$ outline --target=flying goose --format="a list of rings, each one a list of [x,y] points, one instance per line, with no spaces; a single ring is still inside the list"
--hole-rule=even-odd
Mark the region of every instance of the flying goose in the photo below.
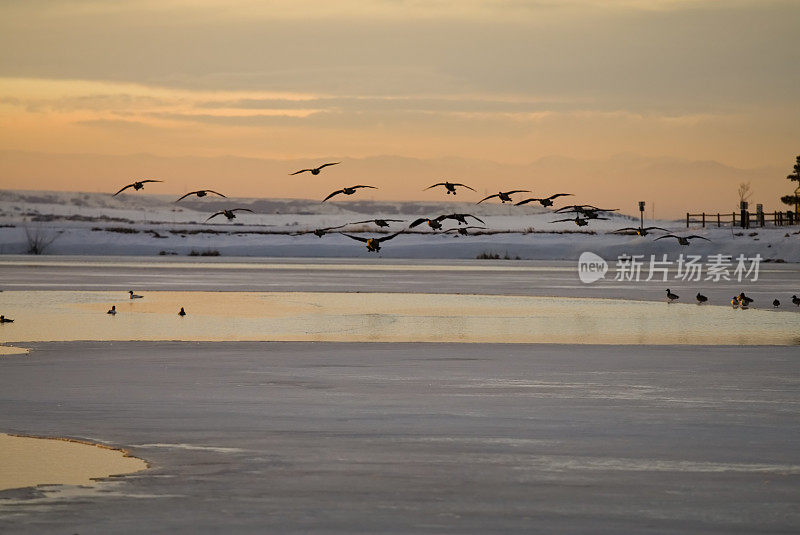
[[[326,163],[315,168],[303,169],[290,174],[290,176],[298,174],[305,172],[310,172],[314,175],[318,175],[323,168],[325,167],[339,164],[340,162],[334,162],[332,163]]]
[[[479,204],[489,199],[494,197],[498,197],[501,201],[501,203],[512,202],[510,195],[515,193],[526,192],[530,192],[530,190],[513,190],[504,192],[501,191],[496,194],[487,196],[476,203]]]
[[[379,252],[381,248],[379,243],[392,239],[403,232],[397,232],[397,233],[377,238],[376,237],[368,238],[342,233],[343,235],[355,240],[360,241],[365,243],[368,251],[373,252]]]
[[[107,314],[112,315],[116,315],[117,313],[115,306],[116,305],[112,305],[111,310],[110,308],[107,312]]]
[[[175,201],[176,203],[185,198],[191,195],[195,195],[200,198],[207,196],[210,192],[221,197],[227,197],[220,193],[213,190],[203,189],[205,190],[199,190],[190,192],[184,195]]]
[[[129,292],[128,292],[130,296],[129,298],[132,299],[136,299],[143,298],[143,296],[135,294],[133,290],[129,290]]]
[[[454,237],[458,237],[458,235],[467,235],[471,234],[467,231],[470,229],[484,229],[487,227],[475,226],[467,226],[465,227],[461,227],[453,228],[445,230],[445,232],[452,232],[456,233]]]
[[[244,211],[254,213],[253,210],[242,208],[235,208],[233,209],[227,209],[220,211],[213,214],[207,218],[206,222],[215,217],[219,215],[224,215],[229,221],[236,218],[235,212],[240,211]]]
[[[611,212],[620,210],[618,209],[603,209],[590,205],[573,205],[560,208],[554,211],[556,213],[576,213],[588,219],[598,219],[600,212]]]
[[[638,236],[646,236],[650,231],[655,230],[661,230],[669,233],[669,230],[659,227],[652,226],[650,227],[627,227],[615,230],[611,233],[634,232]]]
[[[345,225],[341,225],[337,226],[327,227],[322,228],[318,228],[311,232],[315,235],[320,238],[331,231],[332,230],[344,227]]]
[[[156,180],[146,179],[148,180],[143,180],[135,182],[125,186],[111,196],[115,196],[127,189],[133,187],[137,191],[143,188],[145,183],[156,182],[164,182],[161,180]]]
[[[7,318],[3,315],[0,315],[0,324],[7,323],[13,323],[14,321],[13,319]]]
[[[460,183],[451,183],[446,181],[444,182],[437,183],[424,189],[423,191],[439,186],[444,186],[446,190],[446,194],[451,194],[456,195],[456,187],[463,187],[473,191],[477,191],[474,189],[464,184]]]
[[[675,300],[679,299],[679,296],[675,294],[671,293],[670,289],[667,289],[666,292],[667,299],[670,303]]]
[[[523,205],[535,201],[540,203],[544,207],[553,206],[553,199],[557,198],[561,196],[573,196],[573,194],[565,193],[558,193],[546,198],[532,198],[526,199],[514,204],[517,206]]]
[[[696,238],[702,239],[708,241],[712,241],[704,237],[696,235],[692,235],[684,237],[679,236],[672,234],[666,234],[655,239],[654,241],[657,241],[661,239],[668,238],[676,238],[679,244],[685,246],[691,245],[690,244],[689,240]]]
[[[369,223],[373,223],[378,226],[383,228],[384,227],[390,227],[389,222],[403,222],[406,220],[390,219],[370,219],[372,220],[367,220],[350,223],[351,225]]]
[[[708,301],[708,298],[698,292],[696,296],[696,299],[698,304],[702,304]]]
[[[581,227],[589,225],[589,219],[584,219],[579,216],[581,215],[576,215],[575,219],[571,218],[552,221],[549,223],[568,222],[575,222],[577,226]],[[593,217],[592,219],[604,220],[608,220],[610,218],[600,217]]]
[[[427,223],[430,228],[434,230],[441,230],[442,226],[441,222],[449,216],[441,215],[433,219],[427,218],[419,218],[414,221],[410,224],[408,228],[413,228],[423,223]]]
[[[335,191],[330,194],[324,199],[320,202],[324,202],[332,197],[339,194],[350,195],[354,194],[358,188],[368,188],[377,189],[377,187],[366,185],[357,185],[350,187],[346,187]]]
[[[443,216],[443,219],[452,219],[458,222],[459,225],[464,224],[462,225],[467,225],[466,217],[470,217],[473,218],[480,222],[480,223],[485,224],[483,220],[471,214],[454,213],[449,215]]]

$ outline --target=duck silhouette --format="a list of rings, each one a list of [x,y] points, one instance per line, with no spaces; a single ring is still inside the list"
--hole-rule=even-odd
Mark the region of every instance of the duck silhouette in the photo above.
[[[670,289],[667,289],[666,292],[667,299],[670,303],[680,298],[679,297],[679,296],[671,292]]]
[[[107,312],[107,314],[113,315],[116,315],[117,313],[115,306],[116,305],[112,305],[111,310],[110,308]]]

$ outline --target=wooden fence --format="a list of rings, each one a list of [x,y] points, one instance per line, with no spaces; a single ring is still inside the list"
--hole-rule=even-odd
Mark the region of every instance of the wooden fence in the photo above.
[[[686,227],[689,228],[693,224],[700,224],[704,229],[707,225],[720,227],[729,225],[735,227],[749,228],[752,226],[764,227],[770,224],[777,227],[781,226],[796,225],[800,224],[800,216],[791,211],[781,212],[776,211],[772,213],[759,212],[753,213],[746,211],[741,212],[721,213],[714,213],[686,214]]]

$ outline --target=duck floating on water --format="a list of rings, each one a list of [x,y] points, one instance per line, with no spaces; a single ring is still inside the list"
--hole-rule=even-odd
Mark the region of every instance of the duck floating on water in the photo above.
[[[112,315],[116,315],[117,313],[115,306],[116,305],[112,305],[111,310],[110,308],[107,312],[107,314]]]
[[[7,323],[13,323],[14,321],[14,320],[10,318],[6,318],[4,315],[0,315],[0,324]]]
[[[129,290],[129,299],[139,299],[144,297],[141,295],[135,294],[133,290]]]
[[[181,307],[179,312],[178,313],[179,316],[182,317],[186,315],[186,311],[185,313],[184,307]]]

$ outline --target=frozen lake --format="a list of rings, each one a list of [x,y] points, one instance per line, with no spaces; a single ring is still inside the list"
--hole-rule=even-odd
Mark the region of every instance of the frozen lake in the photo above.
[[[148,291],[142,298],[130,299],[125,292],[52,290],[48,291],[6,291],[0,294],[0,308],[16,322],[0,326],[0,339],[7,342],[88,340],[272,341],[523,343],[630,344],[800,345],[800,314],[791,311],[735,310],[728,306],[719,306],[612,299],[420,293],[257,292]],[[184,318],[176,315],[181,306],[189,313]],[[114,305],[117,315],[105,314]]]
[[[0,358],[0,405],[4,431],[107,441],[149,461],[154,468],[89,489],[59,489],[47,497],[40,491],[0,492],[0,531],[7,533],[301,533],[485,533],[489,532],[630,533],[787,533],[800,529],[800,357],[792,347],[637,346],[444,344],[73,342],[33,344],[31,355]]]
[[[766,265],[756,283],[685,284],[600,282],[582,285],[573,262],[250,260],[3,257],[0,262],[0,313],[15,312],[17,322],[0,326],[2,340],[71,339],[76,341],[22,343],[31,353],[0,356],[0,432],[76,438],[126,448],[153,468],[89,488],[62,486],[0,492],[0,533],[351,533],[355,532],[428,533],[546,532],[573,533],[792,533],[800,528],[800,362],[796,344],[798,310],[789,303],[800,279],[800,266]],[[757,300],[753,309],[741,311],[724,306],[741,290]],[[680,303],[663,303],[665,286],[682,296]],[[714,306],[692,303],[701,290]],[[146,297],[133,303],[126,297],[129,288]],[[297,341],[243,341],[251,335],[256,339],[292,338]],[[104,314],[111,303],[121,311],[115,318]],[[784,302],[777,312],[769,305],[776,296]],[[190,316],[177,318],[178,307],[185,306]]]

